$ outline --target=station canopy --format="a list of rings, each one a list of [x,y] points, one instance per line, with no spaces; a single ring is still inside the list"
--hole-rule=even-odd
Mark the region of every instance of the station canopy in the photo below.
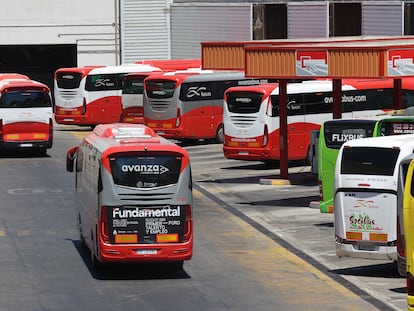
[[[294,39],[235,42],[202,42],[202,69],[244,70],[247,77],[264,77],[284,79],[292,79],[329,78],[333,79],[352,78],[400,78],[404,76],[414,76],[414,36],[384,37],[343,37],[304,39]]]

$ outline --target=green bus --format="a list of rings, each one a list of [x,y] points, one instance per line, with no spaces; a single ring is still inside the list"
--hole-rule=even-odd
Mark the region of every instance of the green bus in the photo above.
[[[337,157],[340,147],[348,140],[361,138],[405,134],[414,134],[414,116],[390,115],[383,115],[379,116],[353,119],[335,119],[324,122],[320,129],[318,148],[318,175],[320,199],[320,213],[333,213],[334,207],[334,174]]]

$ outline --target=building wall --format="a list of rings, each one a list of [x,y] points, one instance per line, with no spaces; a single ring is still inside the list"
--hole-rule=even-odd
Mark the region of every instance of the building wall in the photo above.
[[[43,0],[15,0],[13,1],[2,1],[2,16],[0,20],[0,36],[2,40],[1,45],[16,45],[23,44],[27,45],[64,44],[76,44],[78,52],[78,65],[109,64],[115,64],[117,55],[116,48],[116,9],[115,5],[118,0],[90,0],[86,1],[78,0],[55,0],[51,1]]]

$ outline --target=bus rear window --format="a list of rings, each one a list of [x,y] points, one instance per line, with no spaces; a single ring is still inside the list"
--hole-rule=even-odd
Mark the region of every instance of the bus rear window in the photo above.
[[[80,73],[57,73],[56,78],[57,84],[59,88],[64,89],[76,89],[79,87],[81,79],[82,79],[82,74]]]
[[[4,93],[1,97],[0,108],[32,108],[51,107],[52,105],[51,100],[49,94],[41,91],[11,91]]]
[[[254,92],[231,92],[227,94],[227,107],[230,112],[235,113],[245,114],[256,113],[260,111],[260,105],[262,101],[262,94]]]
[[[110,157],[110,165],[114,183],[118,185],[139,188],[153,188],[176,184],[179,178],[182,158],[181,156],[173,155],[167,155],[151,154],[149,153],[145,155],[115,155]]]
[[[341,173],[344,174],[367,175],[375,175],[392,176],[394,172],[395,167],[399,154],[400,150],[395,148],[362,147],[352,147],[350,148],[344,148],[342,157],[341,168]]]
[[[162,98],[171,98],[173,95],[176,87],[176,83],[175,81],[163,80],[148,80],[150,81],[146,81],[146,93],[149,98],[161,99]]]
[[[342,145],[344,143],[349,140],[368,137],[372,137],[375,125],[375,121],[345,121],[341,122],[337,121],[331,122],[325,122],[324,127],[324,133],[325,143],[328,148],[335,149],[339,149]]]
[[[414,134],[414,122],[406,121],[382,121],[380,125],[380,131],[383,136],[393,135],[406,134]]]

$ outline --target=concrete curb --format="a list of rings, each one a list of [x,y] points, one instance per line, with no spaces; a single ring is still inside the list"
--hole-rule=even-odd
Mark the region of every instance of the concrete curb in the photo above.
[[[290,181],[289,180],[279,179],[260,179],[259,183],[263,185],[275,185],[280,186],[291,185]]]

